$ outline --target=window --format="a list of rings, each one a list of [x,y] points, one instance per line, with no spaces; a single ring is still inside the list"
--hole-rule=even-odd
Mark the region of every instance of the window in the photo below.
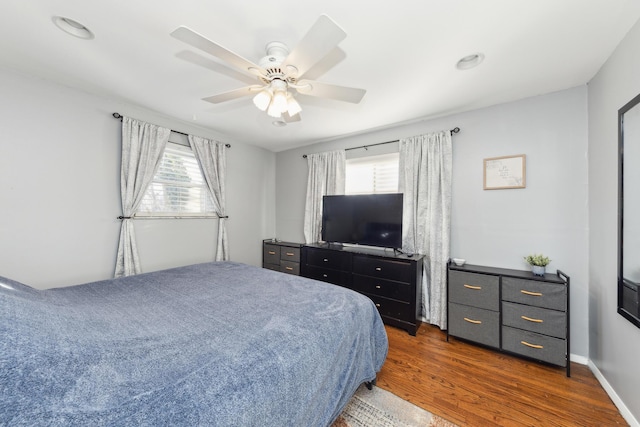
[[[398,193],[399,153],[386,154],[350,159],[346,160],[345,189],[345,194]]]
[[[161,163],[152,182],[146,192],[135,216],[141,217],[148,216],[177,216],[181,217],[196,216],[215,216],[213,203],[198,163],[190,147],[174,143],[168,143],[165,149]]]

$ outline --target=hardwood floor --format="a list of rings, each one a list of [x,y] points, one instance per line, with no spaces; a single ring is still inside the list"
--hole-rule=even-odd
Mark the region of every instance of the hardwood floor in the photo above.
[[[462,426],[626,426],[627,424],[588,367],[575,363],[571,365],[571,378],[567,378],[565,369],[540,364],[470,344],[452,337],[446,342],[446,333],[436,327],[422,324],[415,338],[404,331],[393,327],[386,326],[389,342],[389,354],[377,380],[377,385],[427,410]]]

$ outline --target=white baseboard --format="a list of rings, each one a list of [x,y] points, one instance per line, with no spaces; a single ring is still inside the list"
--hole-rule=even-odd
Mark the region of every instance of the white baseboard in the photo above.
[[[630,427],[640,427],[640,422],[636,419],[623,402],[593,362],[589,360],[587,365],[593,373],[620,412],[623,418],[629,423]],[[574,356],[572,355],[572,361]]]
[[[588,358],[583,356],[574,354],[570,354],[570,361],[584,365],[589,365],[590,362]]]

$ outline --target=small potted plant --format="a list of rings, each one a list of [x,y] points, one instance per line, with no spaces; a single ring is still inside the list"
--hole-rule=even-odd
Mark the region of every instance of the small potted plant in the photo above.
[[[535,254],[524,257],[525,261],[530,265],[532,269],[532,274],[540,276],[544,276],[546,267],[550,262],[551,260],[547,257],[542,254]]]

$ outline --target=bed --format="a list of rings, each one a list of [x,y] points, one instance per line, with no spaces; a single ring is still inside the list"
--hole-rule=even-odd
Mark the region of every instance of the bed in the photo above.
[[[361,383],[373,381],[387,356],[387,335],[375,306],[369,299],[346,288],[232,262],[200,264],[63,288],[40,290],[0,277],[0,425],[51,425],[55,426],[86,425],[291,426],[329,426]]]

